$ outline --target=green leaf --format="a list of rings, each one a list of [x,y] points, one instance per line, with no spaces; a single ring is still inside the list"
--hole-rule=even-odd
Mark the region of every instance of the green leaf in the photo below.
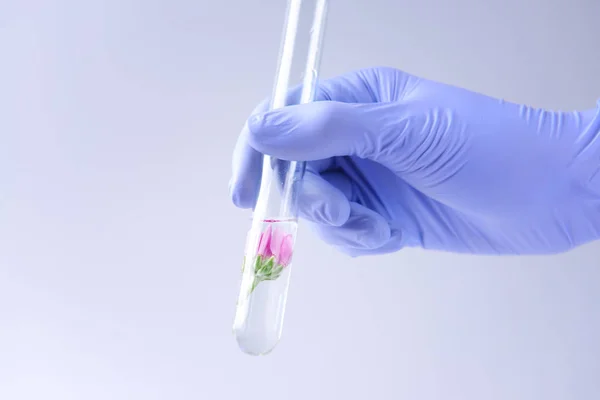
[[[274,265],[274,259],[272,256],[265,264],[265,269],[264,267],[265,275],[271,275]]]
[[[255,260],[254,269],[255,274],[258,274],[260,270],[261,269],[263,264],[262,259],[260,256],[257,256]]]
[[[277,279],[281,274],[283,270],[283,266],[282,265],[278,265],[273,269],[272,273],[273,279]]]
[[[262,276],[269,275],[271,269],[270,260],[266,260],[260,259],[262,260],[255,270],[255,274],[258,275]]]
[[[254,265],[254,281],[252,285],[249,293],[251,294],[260,282],[267,281],[273,281],[277,279],[281,274],[283,270],[283,266],[275,263],[275,257],[273,256],[265,260],[261,256],[257,256]]]

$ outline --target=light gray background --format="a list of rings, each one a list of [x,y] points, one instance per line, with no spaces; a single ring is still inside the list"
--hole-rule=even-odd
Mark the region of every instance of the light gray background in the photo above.
[[[248,113],[271,89],[285,3],[281,0],[227,1],[20,1],[2,0],[0,10],[0,400],[235,399],[380,399],[443,400],[597,399],[600,395],[600,244],[593,244],[563,256],[519,258],[469,257],[409,250],[385,257],[350,259],[332,252],[301,226],[283,340],[272,355],[258,359],[241,354],[230,334],[249,213],[234,209],[227,197],[231,149]],[[322,68],[324,77],[371,65],[391,65],[415,74],[535,106],[566,109],[591,108],[600,94],[600,3],[595,0],[502,0],[410,0],[333,1]]]

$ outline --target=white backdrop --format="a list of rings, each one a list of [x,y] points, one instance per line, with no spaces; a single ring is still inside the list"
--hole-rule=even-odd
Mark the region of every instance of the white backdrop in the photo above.
[[[270,93],[285,5],[284,0],[263,0],[228,2],[179,0],[33,1],[5,0],[0,3],[0,399],[13,400],[155,400],[253,400],[356,399],[467,400],[596,399],[600,394],[600,261],[600,244],[593,244],[563,256],[517,258],[470,257],[410,250],[383,257],[350,259],[322,245],[301,224],[282,343],[270,356],[255,359],[238,351],[231,332],[249,213],[235,209],[228,200],[230,155],[238,133],[254,104]],[[392,65],[414,74],[530,105],[564,109],[591,108],[600,94],[600,3],[594,0],[544,0],[489,2],[477,0],[378,0],[346,2],[332,0],[322,67],[325,77],[372,65]]]

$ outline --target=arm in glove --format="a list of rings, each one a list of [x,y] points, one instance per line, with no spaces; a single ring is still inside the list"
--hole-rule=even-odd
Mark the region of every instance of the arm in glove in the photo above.
[[[370,68],[320,82],[315,103],[290,106],[267,112],[267,102],[258,107],[246,123],[235,148],[230,192],[234,204],[242,208],[253,208],[260,183],[263,153],[282,159],[308,162],[302,193],[299,200],[301,217],[309,222],[324,241],[352,256],[389,253],[408,246],[454,252],[484,254],[545,254],[562,252],[600,237],[600,109],[568,112],[544,110],[504,101],[452,86],[416,77],[392,68]],[[297,89],[290,93],[292,100],[299,95]]]

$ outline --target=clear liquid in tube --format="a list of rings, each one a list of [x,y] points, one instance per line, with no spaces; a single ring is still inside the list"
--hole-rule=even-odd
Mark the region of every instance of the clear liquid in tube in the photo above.
[[[253,228],[250,232],[242,270],[242,283],[237,305],[234,326],[233,330],[240,349],[249,355],[265,355],[271,352],[276,346],[281,338],[291,272],[293,251],[297,229],[297,220],[266,220],[257,228]]]

